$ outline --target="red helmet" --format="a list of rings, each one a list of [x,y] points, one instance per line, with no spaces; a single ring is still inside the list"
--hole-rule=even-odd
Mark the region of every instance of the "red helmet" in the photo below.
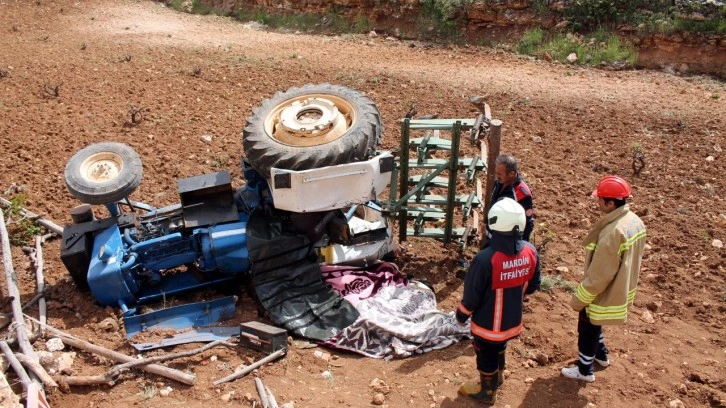
[[[616,176],[605,176],[600,182],[596,190],[591,195],[595,197],[609,198],[624,199],[631,195],[631,189],[628,183],[623,178]]]

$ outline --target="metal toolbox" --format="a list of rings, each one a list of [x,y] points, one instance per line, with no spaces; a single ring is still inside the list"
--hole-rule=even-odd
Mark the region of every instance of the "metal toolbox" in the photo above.
[[[240,344],[246,347],[265,352],[269,354],[281,349],[287,349],[287,330],[259,322],[252,321],[240,324]]]

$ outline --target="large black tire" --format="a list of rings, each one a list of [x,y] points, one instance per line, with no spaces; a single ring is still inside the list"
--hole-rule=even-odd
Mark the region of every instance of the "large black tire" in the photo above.
[[[383,129],[380,113],[372,100],[362,93],[346,87],[328,84],[310,84],[297,88],[291,88],[284,92],[278,92],[272,98],[263,100],[260,107],[254,109],[243,132],[243,145],[246,157],[253,168],[269,180],[272,167],[291,170],[304,170],[365,160],[371,157],[381,137]],[[309,113],[313,118],[310,122],[324,123],[330,102],[336,108],[340,119],[333,130],[333,125],[322,130],[302,128]],[[287,119],[288,124],[293,123],[292,129],[284,124]],[[286,112],[294,114],[286,119]],[[323,106],[322,110],[313,106]]]
[[[130,146],[115,142],[103,142],[90,145],[77,152],[68,162],[65,168],[65,181],[68,189],[72,195],[84,203],[91,204],[109,204],[128,197],[139,185],[143,176],[143,169],[141,161],[136,152]]]

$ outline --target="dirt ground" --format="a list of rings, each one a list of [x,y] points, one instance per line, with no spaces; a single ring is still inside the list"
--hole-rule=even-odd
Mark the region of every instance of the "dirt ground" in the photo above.
[[[486,94],[494,115],[504,122],[502,149],[520,157],[523,175],[534,192],[536,215],[535,243],[540,244],[544,275],[577,283],[585,260],[581,240],[599,215],[589,194],[603,175],[613,173],[628,177],[634,189],[632,206],[648,226],[648,242],[639,289],[627,325],[605,329],[614,364],[598,372],[595,384],[575,383],[560,376],[559,370],[576,359],[576,314],[566,305],[570,295],[562,285],[533,296],[526,306],[525,332],[509,346],[509,370],[497,407],[664,407],[678,398],[686,407],[726,407],[726,251],[718,244],[726,240],[725,167],[722,149],[726,147],[726,85],[704,77],[680,77],[652,71],[608,71],[546,63],[477,47],[441,47],[369,36],[318,37],[293,33],[270,33],[224,18],[181,14],[150,1],[0,0],[0,170],[0,193],[9,200],[20,191],[27,196],[26,207],[60,224],[70,223],[69,209],[80,203],[67,192],[62,174],[67,160],[82,147],[101,140],[129,143],[142,157],[145,178],[131,199],[161,206],[178,202],[176,179],[227,168],[240,186],[241,131],[253,108],[276,92],[307,83],[336,83],[368,93],[381,110],[385,127],[384,149],[398,148],[401,119],[415,102],[418,114],[438,113],[440,117],[472,118],[477,114],[466,98]],[[316,348],[293,347],[284,359],[263,367],[259,373],[280,403],[294,401],[294,407],[368,407],[375,394],[385,390],[387,407],[475,407],[456,392],[461,383],[476,378],[473,349],[468,342],[402,360],[383,361],[335,351],[329,363],[313,356]],[[187,386],[142,372],[123,374],[116,385],[48,390],[53,407],[156,407],[259,406],[252,376],[215,387],[211,382],[232,372],[232,368],[264,356],[251,350],[218,348],[167,365],[196,374],[197,385]],[[59,258],[59,239],[52,239],[44,247],[50,323],[81,338],[129,354],[135,354],[121,332],[106,331],[99,322],[119,312],[97,306],[88,293],[77,291]],[[432,240],[414,239],[401,244],[400,269],[434,283],[440,309],[453,312],[463,291],[455,249]],[[35,295],[34,266],[17,246],[11,251],[24,303]],[[102,374],[112,362],[79,350],[71,371],[76,375]],[[254,302],[241,292],[238,321],[258,320]],[[636,145],[644,152],[646,168],[634,177],[631,160]],[[130,125],[130,109],[144,109],[141,124]],[[16,393],[21,390],[11,369],[8,375]],[[34,343],[37,350],[46,349],[42,339]],[[379,378],[385,386],[371,386]],[[159,393],[171,386],[168,397]],[[37,306],[27,311],[37,316]]]

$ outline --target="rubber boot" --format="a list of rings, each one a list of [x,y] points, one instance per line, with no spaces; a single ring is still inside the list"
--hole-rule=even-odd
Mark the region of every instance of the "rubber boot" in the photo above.
[[[504,382],[504,371],[506,368],[506,350],[503,350],[499,352],[498,357],[498,385],[501,386]]]
[[[473,399],[488,404],[494,404],[496,401],[496,393],[499,385],[498,382],[498,370],[490,373],[487,373],[480,371],[480,384],[465,383],[460,388],[458,392]]]

